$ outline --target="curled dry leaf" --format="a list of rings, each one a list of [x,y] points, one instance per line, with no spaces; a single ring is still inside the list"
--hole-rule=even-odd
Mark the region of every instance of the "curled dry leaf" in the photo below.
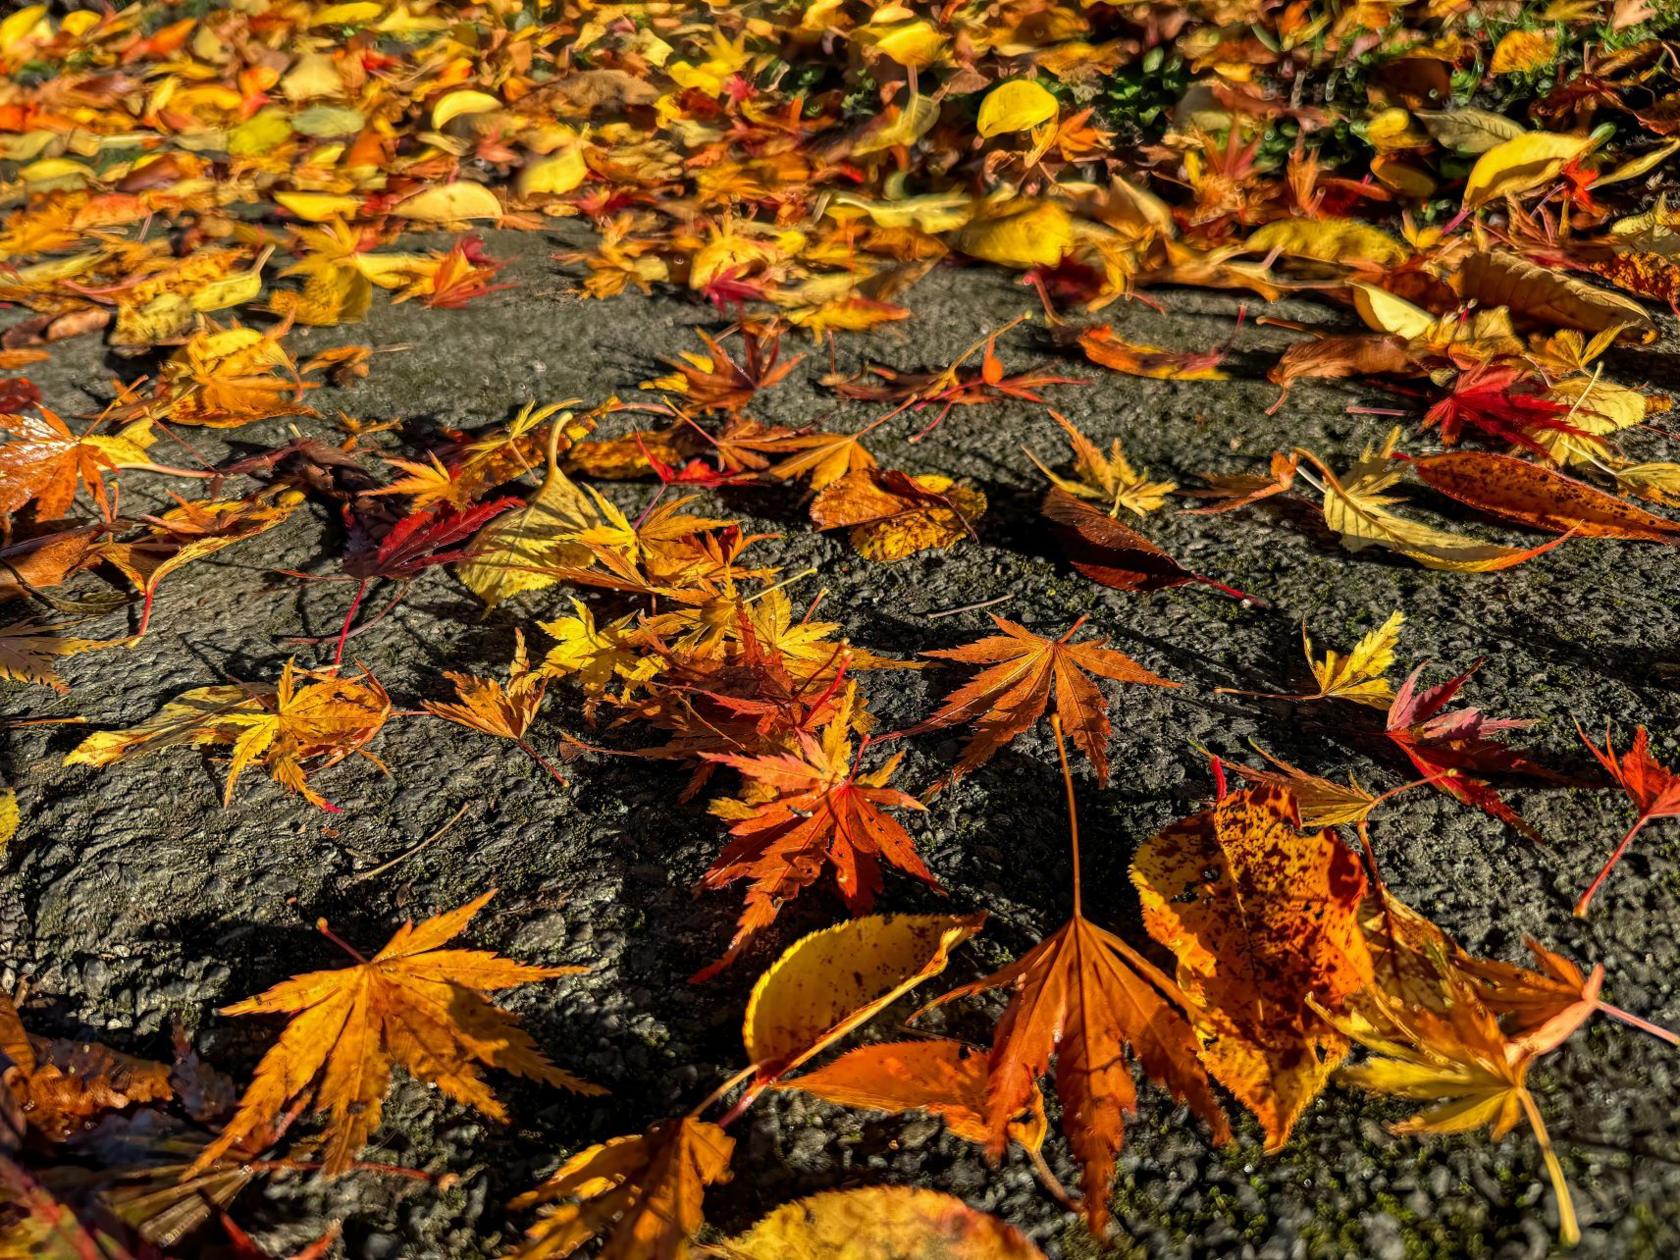
[[[1177,488],[1176,483],[1150,481],[1147,472],[1140,473],[1130,464],[1120,440],[1116,437],[1106,454],[1064,416],[1052,409],[1049,414],[1066,435],[1074,457],[1073,476],[1063,477],[1051,471],[1029,451],[1025,452],[1039,470],[1058,488],[1073,496],[1104,503],[1112,515],[1123,507],[1140,516],[1162,508],[1170,494]]]
[[[1058,487],[1050,488],[1041,511],[1052,523],[1074,570],[1093,581],[1115,589],[1149,591],[1193,583],[1205,584],[1234,598],[1246,600],[1252,598],[1214,580],[1189,571],[1150,540],[1096,508],[1073,497]]]
[[[19,537],[0,545],[0,599],[6,600],[36,596],[40,591],[60,585],[79,570],[97,562],[99,557],[96,542],[101,532],[98,526],[72,526]]]
[[[1188,1000],[1205,1067],[1260,1118],[1270,1152],[1282,1148],[1294,1123],[1348,1052],[1347,1041],[1313,1012],[1309,1000],[1334,1009],[1370,981],[1372,967],[1356,915],[1367,886],[1359,861],[1329,830],[1300,832],[1296,803],[1284,788],[1265,784],[1226,796],[1211,808],[1173,825],[1139,847],[1130,874],[1142,900],[1145,926],[1178,960],[1176,982]]]
[[[1223,760],[1224,768],[1249,782],[1271,785],[1286,791],[1293,797],[1303,825],[1310,827],[1329,827],[1362,823],[1367,820],[1381,798],[1363,788],[1350,776],[1347,785],[1311,774],[1257,747],[1256,751],[1269,763],[1271,768],[1257,768]]]
[[[1556,268],[1543,267],[1507,250],[1476,251],[1461,263],[1453,278],[1461,298],[1488,308],[1503,306],[1547,325],[1598,332],[1619,327],[1654,334],[1655,325],[1643,307],[1633,299],[1593,285]]]
[[[1680,1037],[1605,1002],[1600,996],[1606,968],[1598,963],[1586,974],[1572,961],[1525,936],[1525,944],[1537,965],[1533,969],[1495,960],[1466,958],[1461,964],[1485,1005],[1499,1015],[1513,1043],[1535,1054],[1545,1054],[1563,1044],[1593,1015],[1599,1012],[1678,1046]]]
[[[345,1171],[379,1125],[392,1067],[397,1065],[492,1119],[505,1122],[509,1115],[483,1081],[480,1064],[588,1095],[606,1092],[550,1064],[512,1014],[487,1001],[486,993],[587,970],[580,967],[538,967],[514,962],[487,951],[446,947],[492,897],[495,890],[416,925],[407,921],[372,959],[350,950],[353,966],[301,974],[222,1010],[222,1015],[291,1015],[291,1022],[260,1062],[232,1120],[191,1165],[199,1173],[238,1145],[272,1129],[288,1106],[298,1102],[329,1113],[322,1172],[331,1177]]]
[[[1215,499],[1209,506],[1187,510],[1190,515],[1214,515],[1241,509],[1292,490],[1299,467],[1299,457],[1275,451],[1270,460],[1268,477],[1249,474],[1203,474],[1207,487],[1186,492],[1198,497]]]
[[[811,518],[820,530],[850,527],[852,544],[864,557],[879,562],[892,562],[924,550],[947,548],[973,532],[972,522],[987,510],[984,494],[939,475],[910,476],[899,471],[869,468],[850,472],[823,487],[811,504]]]
[[[1224,351],[1173,351],[1150,345],[1130,342],[1120,337],[1107,325],[1100,325],[1080,331],[1076,342],[1089,360],[1112,371],[1150,379],[1207,381],[1226,379],[1226,374],[1217,367],[1224,357]]]
[[[1397,336],[1379,333],[1368,335],[1333,335],[1298,343],[1288,348],[1268,373],[1268,379],[1286,392],[1298,379],[1334,379],[1404,374],[1413,368],[1413,359],[1406,342]]]
[[[721,1243],[721,1255],[729,1260],[893,1260],[903,1257],[937,1257],[941,1260],[1043,1260],[1043,1253],[1014,1227],[977,1210],[950,1194],[914,1187],[882,1186],[824,1192],[778,1208],[747,1232]]]
[[[702,1226],[704,1189],[728,1180],[734,1141],[722,1128],[690,1116],[658,1123],[641,1135],[621,1137],[590,1147],[571,1157],[540,1185],[511,1201],[514,1209],[541,1207],[543,1211],[513,1255],[519,1260],[562,1260],[593,1239],[604,1238],[599,1260],[684,1260],[693,1253],[689,1243]]]

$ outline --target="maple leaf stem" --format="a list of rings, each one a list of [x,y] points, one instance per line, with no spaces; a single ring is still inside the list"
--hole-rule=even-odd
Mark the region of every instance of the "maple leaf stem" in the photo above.
[[[1632,1013],[1599,999],[1595,1008],[1605,1015],[1674,1045],[1680,1045],[1680,1035],[1670,1030],[1654,1024]]]
[[[352,1171],[382,1174],[433,1184],[440,1178],[423,1170],[386,1163],[355,1160],[349,1165]],[[278,1159],[241,1161],[240,1168],[261,1172],[318,1172],[325,1166],[319,1162]]]
[[[316,927],[319,932],[344,951],[359,964],[365,964],[369,961],[361,952],[333,931],[324,916],[317,920]]]
[[[346,644],[354,618],[360,607],[368,587],[368,578],[359,579],[356,590],[346,614],[337,640],[333,662],[336,667],[341,663]]]
[[[1072,873],[1072,886],[1073,918],[1082,918],[1082,877],[1078,825],[1075,793],[1061,721],[1059,715],[1052,715],[1051,724],[1057,745],[1068,808]]]
[[[1269,602],[1221,582],[1203,575],[1192,575],[1193,579],[1241,602],[1247,603],[1257,607],[1271,607]]]
[[[1073,1196],[1061,1182],[1044,1158],[1040,1148],[1028,1146],[1024,1148],[1035,1173],[1044,1189],[1069,1213],[1084,1214],[1084,1202]]]
[[[689,1118],[697,1118],[710,1107],[719,1102],[732,1090],[743,1081],[755,1074],[758,1065],[754,1064],[742,1069],[721,1083],[704,1099],[687,1113]],[[755,1088],[746,1092],[720,1123],[720,1127],[725,1127],[746,1110],[760,1091]]]
[[[1573,1246],[1580,1240],[1580,1233],[1570,1190],[1560,1161],[1553,1146],[1540,1111],[1528,1088],[1518,1090],[1518,1095],[1531,1124],[1557,1199],[1560,1241],[1566,1246]]]
[[[568,786],[568,782],[555,768],[552,764],[539,753],[526,741],[526,740],[522,738],[515,741],[518,747],[542,768],[562,787]]]
[[[765,587],[740,601],[744,604],[751,604],[763,597],[775,591],[785,588],[816,574],[819,570],[814,566],[810,566],[767,587]]]
[[[1591,902],[1602,884],[1628,848],[1633,840],[1651,819],[1651,815],[1645,814],[1640,816],[1628,830],[1588,888],[1577,902],[1573,911],[1575,918],[1586,918]]]

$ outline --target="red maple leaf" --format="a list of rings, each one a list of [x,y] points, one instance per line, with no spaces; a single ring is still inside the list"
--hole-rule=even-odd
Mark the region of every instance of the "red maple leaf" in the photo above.
[[[1416,686],[1424,666],[1415,669],[1396,694],[1387,715],[1386,733],[1425,778],[1446,794],[1498,818],[1537,843],[1541,836],[1499,796],[1482,775],[1489,773],[1518,774],[1544,778],[1556,777],[1518,751],[1491,738],[1501,732],[1523,729],[1532,723],[1527,719],[1491,719],[1474,707],[1447,709],[1458,692],[1481,666],[1481,661],[1462,674],[1420,692]]]
[[[365,630],[382,619],[400,602],[410,581],[426,569],[464,559],[472,538],[486,522],[522,501],[515,497],[504,497],[461,510],[442,504],[415,512],[397,521],[376,545],[353,528],[352,545],[342,561],[345,572],[359,583],[337,638],[334,664],[340,663],[353,622],[371,582],[382,578],[400,582],[398,592],[381,612],[361,628]]]
[[[1608,875],[1646,824],[1656,818],[1680,816],[1680,776],[1650,757],[1647,730],[1641,725],[1637,729],[1631,748],[1618,758],[1607,726],[1604,748],[1600,749],[1577,727],[1583,742],[1621,787],[1640,813],[1574,907],[1576,917],[1585,917],[1592,899]]]
[[[1583,432],[1568,422],[1569,405],[1523,388],[1525,370],[1511,365],[1495,365],[1483,362],[1459,374],[1451,390],[1428,410],[1423,421],[1424,427],[1438,427],[1443,444],[1454,446],[1467,426],[1491,437],[1546,455],[1546,451],[1532,436],[1537,429],[1573,433]]]

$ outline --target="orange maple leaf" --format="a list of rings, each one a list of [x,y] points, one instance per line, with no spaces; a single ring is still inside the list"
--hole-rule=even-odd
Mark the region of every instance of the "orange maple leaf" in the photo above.
[[[101,1044],[69,1039],[53,1040],[27,1033],[12,999],[0,991],[0,1091],[9,1091],[29,1128],[52,1141],[63,1141],[90,1124],[95,1116],[136,1103],[164,1100],[173,1096],[169,1066],[119,1053]]]
[[[1202,1043],[1201,1061],[1263,1122],[1269,1150],[1281,1149],[1293,1124],[1347,1053],[1347,1042],[1306,1006],[1308,996],[1334,1009],[1371,981],[1372,964],[1358,918],[1367,883],[1356,856],[1327,830],[1301,832],[1295,799],[1282,787],[1263,784],[1227,795],[1212,807],[1171,825],[1140,847],[1131,867],[1149,933],[1178,957],[1177,980],[1187,994]]]
[[[1088,674],[1117,681],[1166,687],[1181,685],[1151,673],[1129,657],[1105,646],[1106,637],[1071,643],[1086,619],[1083,615],[1058,639],[1049,639],[994,614],[993,620],[1002,633],[954,648],[924,652],[926,656],[989,667],[951,694],[937,712],[904,733],[913,734],[971,723],[977,726],[952,772],[952,779],[963,776],[987,761],[1041,718],[1054,689],[1057,713],[1070,738],[1092,763],[1100,784],[1107,784],[1109,769],[1106,746],[1111,730],[1106,699]]]
[[[1084,1213],[1094,1233],[1101,1234],[1109,1218],[1107,1195],[1116,1157],[1124,1142],[1124,1120],[1136,1112],[1136,1091],[1126,1055],[1127,1046],[1151,1078],[1164,1084],[1209,1124],[1216,1142],[1228,1141],[1230,1129],[1200,1062],[1196,1035],[1187,1015],[1187,999],[1172,980],[1120,938],[1083,917],[1077,823],[1071,778],[1059,718],[1053,719],[1067,789],[1073,857],[1073,914],[1066,924],[1013,963],[991,975],[941,996],[930,1007],[994,988],[1012,989],[1013,998],[996,1028],[989,1060],[985,1115],[990,1156],[1002,1156],[1013,1121],[1033,1104],[1039,1078],[1049,1073],[1052,1053],[1056,1056],[1055,1083],[1070,1144],[1083,1170]]]
[[[882,883],[882,860],[935,887],[939,886],[902,826],[883,811],[888,807],[925,809],[913,796],[886,786],[904,756],[900,753],[869,774],[859,774],[851,737],[857,692],[852,683],[820,737],[797,731],[798,752],[751,756],[707,753],[705,759],[734,767],[748,778],[747,798],[714,800],[712,811],[732,821],[733,839],[701,881],[704,888],[716,888],[741,880],[751,880],[746,906],[726,954],[693,977],[696,982],[710,978],[736,959],[753,936],[772,922],[783,905],[813,883],[832,864],[841,896],[852,914],[866,913]]]
[[[608,1236],[598,1260],[683,1260],[692,1252],[688,1242],[703,1224],[702,1203],[705,1187],[727,1181],[734,1142],[721,1127],[689,1116],[653,1125],[646,1134],[614,1138],[574,1155],[537,1187],[513,1200],[512,1208],[544,1206],[543,1216],[528,1229],[524,1243],[513,1254],[517,1260],[562,1260],[596,1236]]]
[[[538,967],[514,962],[487,951],[443,948],[493,896],[495,890],[416,926],[410,920],[370,960],[338,941],[357,961],[352,967],[304,973],[220,1011],[224,1014],[290,1014],[296,1016],[259,1064],[232,1120],[196,1159],[188,1175],[202,1172],[223,1154],[255,1135],[268,1132],[290,1102],[312,1101],[315,1111],[330,1111],[322,1171],[329,1176],[344,1172],[378,1126],[393,1064],[435,1084],[448,1096],[504,1123],[508,1113],[482,1080],[479,1063],[588,1095],[606,1092],[550,1064],[512,1015],[487,1001],[485,992],[585,971],[580,967]],[[331,936],[324,919],[317,926]]]

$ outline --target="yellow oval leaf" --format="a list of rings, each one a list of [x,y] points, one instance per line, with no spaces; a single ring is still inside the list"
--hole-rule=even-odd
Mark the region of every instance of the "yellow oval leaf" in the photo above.
[[[987,916],[980,912],[970,915],[906,915],[861,917],[806,937],[791,946],[757,982],[747,1008],[743,1031],[745,1051],[765,1079],[785,1072],[867,1020],[909,990],[945,968],[951,950],[980,930]]]
[[[580,146],[574,145],[549,156],[531,159],[520,171],[517,186],[519,194],[523,197],[541,194],[557,195],[569,192],[579,186],[588,175],[588,169]]]
[[[399,216],[417,221],[438,223],[475,219],[499,219],[503,213],[501,205],[492,191],[483,185],[465,181],[457,181],[427,189],[400,202],[392,211]]]
[[[1502,115],[1481,109],[1465,108],[1440,111],[1417,111],[1415,115],[1434,139],[1443,146],[1464,154],[1481,154],[1503,142],[1524,134],[1526,130],[1523,125]]]
[[[980,107],[977,123],[978,135],[985,137],[1031,129],[1057,117],[1059,109],[1055,96],[1034,80],[1019,79],[999,84],[986,95]]]
[[[37,27],[42,28],[40,33],[50,39],[51,30],[44,22],[49,8],[44,4],[24,6],[0,22],[0,52],[9,53],[27,37],[36,32]]]
[[[1403,108],[1393,108],[1379,112],[1366,122],[1366,138],[1373,147],[1381,151],[1422,147],[1428,143],[1429,136],[1412,124],[1411,115]]]
[[[1463,203],[1466,208],[1475,208],[1501,197],[1528,191],[1553,179],[1566,163],[1585,152],[1591,143],[1591,137],[1547,132],[1533,132],[1520,135],[1496,145],[1484,152],[1473,165],[1467,180]]]
[[[1409,339],[1428,335],[1437,323],[1434,316],[1399,297],[1373,285],[1353,284],[1351,288],[1356,311],[1369,327],[1376,331],[1390,333]]]
[[[943,1260],[1043,1260],[1043,1253],[1013,1226],[977,1210],[950,1194],[912,1187],[877,1186],[821,1193],[780,1207],[748,1231],[725,1243],[730,1260],[903,1260],[909,1256]]]

